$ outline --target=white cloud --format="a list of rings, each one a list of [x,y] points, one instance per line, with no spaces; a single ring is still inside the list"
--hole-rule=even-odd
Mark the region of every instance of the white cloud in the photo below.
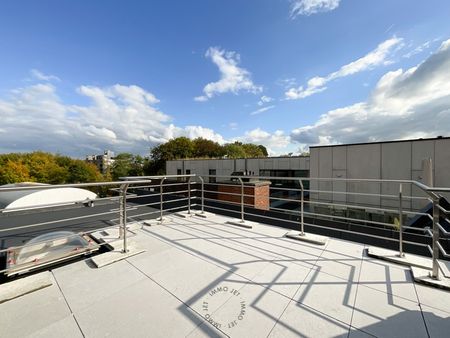
[[[293,87],[297,85],[297,79],[295,78],[279,78],[275,83],[275,84],[284,88],[285,89],[287,89]]]
[[[274,105],[270,105],[272,106],[267,106],[259,109],[250,113],[250,115],[255,115],[260,114],[264,112],[274,108],[276,106]]]
[[[426,50],[432,47],[432,45],[441,39],[437,38],[436,39],[430,40],[423,43],[419,45],[402,56],[405,58],[409,58],[417,54],[421,53]]]
[[[293,0],[291,6],[291,17],[294,18],[300,15],[304,15],[308,16],[312,14],[331,11],[337,8],[340,4],[340,0]]]
[[[317,76],[308,80],[306,88],[302,86],[295,88],[294,87],[285,92],[285,99],[292,100],[301,99],[323,91],[327,89],[326,84],[333,80],[371,69],[377,66],[390,63],[391,62],[387,59],[391,52],[403,44],[401,38],[394,37],[379,44],[376,49],[370,52],[364,56],[354,61],[343,66],[338,70],[323,77]]]
[[[274,99],[268,96],[263,95],[260,99],[257,104],[260,106],[264,105],[265,103],[269,103],[273,101],[274,101]]]
[[[422,63],[415,67],[405,70],[400,69],[386,73],[378,82],[373,92],[367,101],[330,111],[323,115],[315,124],[292,130],[291,137],[296,142],[309,145],[322,144],[347,143],[414,138],[421,137],[435,137],[439,135],[448,135],[450,131],[450,71],[450,40],[446,40],[437,51]]]
[[[54,81],[60,81],[59,77],[58,77],[54,75],[48,75],[36,69],[32,69],[30,72],[31,75],[33,79],[43,81],[49,82]]]
[[[177,136],[202,137],[223,143],[223,137],[210,129],[199,126],[178,127],[172,124],[170,116],[158,110],[155,106],[159,101],[153,94],[136,85],[126,86],[117,84],[109,87],[81,86],[76,90],[80,96],[89,99],[89,103],[85,105],[71,105],[63,103],[58,95],[56,87],[48,83],[43,83],[15,89],[11,91],[9,97],[0,98],[0,114],[2,121],[0,136],[0,152],[11,152],[37,150],[37,149],[68,154],[81,157],[92,152],[101,152],[106,149],[111,149],[117,152],[128,151],[147,155],[151,146]]]
[[[238,128],[238,123],[234,122],[230,122],[228,126],[231,130],[237,130]]]
[[[206,101],[216,95],[230,92],[236,94],[242,91],[248,92],[256,94],[262,92],[262,87],[254,84],[249,73],[246,69],[239,67],[240,57],[236,52],[223,50],[216,47],[210,47],[206,53],[206,57],[211,59],[211,60],[219,69],[221,77],[219,81],[208,83],[203,90],[203,95],[195,97],[194,100],[201,102]]]
[[[233,139],[232,141],[238,141],[246,143],[262,144],[266,147],[270,155],[276,155],[285,152],[286,148],[290,142],[290,136],[285,134],[282,130],[277,130],[273,133],[270,133],[261,129],[262,128],[257,128],[252,130],[245,132],[244,136]]]

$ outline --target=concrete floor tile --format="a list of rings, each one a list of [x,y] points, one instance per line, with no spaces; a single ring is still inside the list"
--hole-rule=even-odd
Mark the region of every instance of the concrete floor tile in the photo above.
[[[406,300],[359,284],[352,322],[352,326],[379,337],[427,337],[426,329],[418,303]]]
[[[333,238],[330,238],[329,242],[326,248],[326,251],[333,253],[344,255],[349,257],[360,258],[363,256],[365,247],[364,244],[357,243],[349,241],[341,240],[337,240]]]
[[[125,261],[120,261],[110,265],[100,268],[96,268],[88,265],[89,261],[81,261],[76,263],[62,267],[53,270],[54,275],[66,298],[70,306],[73,311],[81,309],[105,298],[116,292],[128,287],[145,278],[142,274],[137,271]]]
[[[448,313],[450,313],[450,291],[443,290],[423,285],[416,283],[415,285],[420,303],[429,307]]]
[[[82,310],[75,313],[79,324],[86,337],[157,337],[181,337],[186,335],[203,321],[200,317],[175,298],[149,279],[145,279],[106,298]]]
[[[258,337],[263,337],[267,336],[289,302],[289,299],[260,286],[253,284],[247,284],[230,298],[221,307],[209,314],[210,320],[220,327],[221,330],[231,337],[247,337],[251,336]],[[208,302],[213,304],[215,295],[208,298]]]
[[[275,260],[269,264],[252,279],[252,282],[257,283],[263,286],[270,288],[272,291],[277,292],[290,298],[294,297],[295,294],[309,273],[310,269],[293,263],[280,260]]]
[[[422,305],[422,312],[431,338],[441,338],[448,337],[450,332],[450,314],[446,312],[441,311]]]
[[[415,287],[409,268],[398,266],[394,266],[390,264],[386,264],[382,261],[363,261],[359,282],[364,285],[371,288],[416,302],[418,302],[417,293],[416,295]]]
[[[361,265],[361,257],[357,257],[349,255],[344,253],[340,253],[333,251],[325,250],[319,258],[315,264],[320,270],[321,272],[325,272],[336,276],[346,280],[353,281],[358,281]]]
[[[321,273],[320,270],[312,270],[307,278],[296,294],[293,300],[310,307],[326,315],[339,320],[350,325],[353,305],[356,293],[357,283],[352,281],[342,279],[325,273]]]
[[[34,333],[44,329],[52,324],[61,320],[70,315],[70,311],[58,287],[55,284],[45,288],[31,293],[4,303],[0,304],[0,337],[23,337]]]
[[[31,334],[30,337],[37,338],[41,337],[44,338],[62,338],[60,337],[69,338],[82,338],[83,336],[73,316],[70,315],[45,327]]]
[[[272,338],[317,337],[339,337],[346,338],[349,330],[348,324],[343,323],[335,319],[317,311],[311,308],[295,302],[291,302],[273,329],[269,336]]]

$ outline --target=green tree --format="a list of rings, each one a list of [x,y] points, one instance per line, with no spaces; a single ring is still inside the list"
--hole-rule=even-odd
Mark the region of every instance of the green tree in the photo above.
[[[264,154],[260,146],[253,144],[247,143],[249,144],[243,144],[242,146],[245,152],[245,157],[264,157]]]
[[[95,165],[81,160],[73,160],[68,169],[69,173],[69,177],[68,179],[70,183],[77,183],[94,182],[101,181],[103,178]]]
[[[132,176],[142,176],[144,173],[144,160],[142,156],[138,155],[134,155],[130,153],[120,153],[115,157],[114,162],[111,168],[111,175],[113,180],[117,180],[121,177]]]
[[[32,181],[41,183],[56,184],[86,182],[102,181],[104,179],[95,165],[88,164],[84,161],[75,159],[69,157],[42,152],[38,152],[28,153],[16,153],[0,155],[0,184],[13,183],[17,183],[27,181]]]
[[[22,162],[18,161],[8,160],[0,165],[0,185],[12,183],[21,182],[33,181],[30,175],[28,168]]]
[[[262,153],[263,158],[264,157],[267,157],[268,156],[268,152],[266,147],[263,145],[258,145],[258,146],[260,149]]]
[[[192,156],[196,158],[207,157],[211,158],[224,156],[223,155],[224,151],[223,152],[223,147],[218,143],[207,139],[201,138],[197,138],[192,141],[193,147],[193,149]]]
[[[245,150],[240,142],[234,142],[236,143],[232,143],[226,144],[224,146],[224,151],[225,155],[229,158],[245,158],[246,156]]]

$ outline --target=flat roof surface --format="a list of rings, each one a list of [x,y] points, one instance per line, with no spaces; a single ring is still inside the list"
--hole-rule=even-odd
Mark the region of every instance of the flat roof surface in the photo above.
[[[216,216],[205,219],[194,217],[186,219],[170,215],[167,224],[142,228],[129,235],[130,243],[147,251],[140,254],[101,268],[95,268],[89,260],[81,261],[52,270],[53,285],[10,301],[0,304],[0,337],[42,336],[49,337],[218,337],[223,336],[244,337],[447,337],[450,330],[450,292],[415,284],[408,268],[365,257],[365,245],[330,238],[324,247],[285,238],[286,229],[260,224],[248,229],[225,224],[231,218]]]

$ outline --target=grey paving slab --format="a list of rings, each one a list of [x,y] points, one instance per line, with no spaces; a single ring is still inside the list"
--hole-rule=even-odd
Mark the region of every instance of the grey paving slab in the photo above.
[[[252,278],[253,282],[264,286],[289,298],[293,298],[299,288],[309,273],[311,269],[289,262],[275,260],[269,264],[261,271],[257,275]]]
[[[411,272],[415,282],[418,283],[430,286],[431,287],[438,288],[450,292],[450,279],[443,276],[441,272],[439,272],[439,277],[440,278],[436,279],[430,276],[431,272],[430,270],[420,268],[412,266],[411,268]]]
[[[448,312],[438,311],[435,309],[422,305],[421,307],[424,318],[427,325],[428,330],[430,337],[435,338],[444,338],[449,336],[450,330],[450,315]]]
[[[140,281],[105,298],[80,311],[75,311],[78,322],[86,337],[165,337],[183,337],[201,323],[202,319],[168,293],[163,290],[156,284],[148,279]]]
[[[367,287],[363,285],[359,285],[353,315],[352,326],[379,337],[426,337],[427,335],[424,321],[422,317],[421,310],[418,303],[414,302],[398,297]]]
[[[366,337],[371,335],[381,337],[426,337],[425,320],[432,337],[442,337],[448,332],[450,292],[415,284],[408,278],[407,269],[392,263],[380,261],[363,255],[364,245],[332,239],[324,247],[283,238],[286,229],[259,224],[251,230],[225,225],[226,217],[216,216],[207,219],[196,217],[187,218],[169,217],[164,224],[135,230],[133,241],[147,251],[141,254],[99,269],[86,261],[73,263],[53,270],[63,293],[54,285],[0,305],[0,337],[25,336],[77,336],[76,319],[86,337],[180,337],[222,337],[228,335],[232,337],[270,336],[277,337]],[[74,313],[70,313],[63,294]],[[220,323],[222,329],[213,328]]]
[[[40,337],[45,338],[62,338],[60,337],[69,338],[82,338],[83,335],[78,326],[73,316],[70,315],[45,327],[29,335],[29,337],[33,337],[36,338]]]
[[[300,288],[294,298],[298,302],[308,306],[326,315],[339,320],[350,325],[353,306],[356,293],[357,285],[356,281],[345,280],[335,276],[320,272],[320,270],[312,270]]]
[[[378,290],[384,292],[392,294],[396,296],[405,298],[414,302],[418,302],[417,296],[413,279],[409,268],[398,265],[388,264],[384,261],[380,260],[374,260],[370,261],[364,260],[362,265],[359,282],[364,285]]]
[[[167,243],[156,237],[152,233],[148,233],[148,232],[144,230],[140,230],[140,232],[139,236],[134,237],[133,240],[140,248],[145,249],[146,252],[150,254],[158,253],[159,252],[170,249],[173,247],[171,244]]]
[[[34,333],[44,329],[49,326],[71,315],[66,303],[60,291],[56,285],[53,285],[1,304],[0,305],[0,337],[23,337]]]
[[[365,249],[365,245],[353,242],[331,238],[330,239],[325,250],[334,253],[338,253],[349,257],[360,258],[364,256]]]
[[[423,285],[416,283],[415,285],[417,292],[418,297],[420,304],[425,305],[430,308],[436,309],[450,314],[450,291],[443,290]]]
[[[338,248],[334,248],[330,251],[330,246],[333,242],[332,241],[328,247],[323,252],[315,264],[319,268],[321,272],[325,272],[339,277],[346,280],[354,281],[358,281],[362,260],[362,250],[359,250],[359,254],[357,255],[346,253],[347,250]]]
[[[291,302],[271,332],[269,337],[274,338],[315,337],[339,337],[346,338],[349,330],[349,325],[304,305],[295,302]]]
[[[106,266],[100,269],[94,267],[87,261],[81,261],[73,264],[58,268],[53,271],[55,277],[73,311],[82,309],[107,297],[119,291],[127,288],[139,281],[145,279],[145,277],[125,261],[121,261],[111,265]]]
[[[258,285],[252,284],[247,284],[234,295],[228,299],[226,303],[210,314],[213,321],[219,325],[221,330],[231,337],[266,337],[289,302],[289,299]],[[215,294],[208,299],[208,303],[214,303]]]
[[[232,273],[231,271],[225,270],[214,265],[206,263],[200,260],[192,259],[189,261],[183,259],[175,260],[169,267],[156,273],[151,276],[152,279],[185,303],[195,309],[201,311],[202,303],[207,296],[211,292],[225,286],[230,289],[234,289],[238,290],[244,286],[248,281],[239,276]]]
[[[400,257],[399,255],[399,251],[395,251],[377,247],[368,247],[368,255],[372,257],[391,262],[408,266],[414,266],[427,269],[430,269],[432,265],[431,259],[425,257],[407,253]]]
[[[315,246],[311,244],[304,243],[300,243],[292,240],[286,239],[280,246],[280,255],[284,258],[289,259],[295,263],[307,267],[314,267],[317,260],[322,254],[325,248],[324,246]]]
[[[49,286],[53,285],[53,278],[50,272],[46,271],[41,273],[36,274],[8,283],[1,285],[0,290],[0,304],[13,299],[27,294]]]

